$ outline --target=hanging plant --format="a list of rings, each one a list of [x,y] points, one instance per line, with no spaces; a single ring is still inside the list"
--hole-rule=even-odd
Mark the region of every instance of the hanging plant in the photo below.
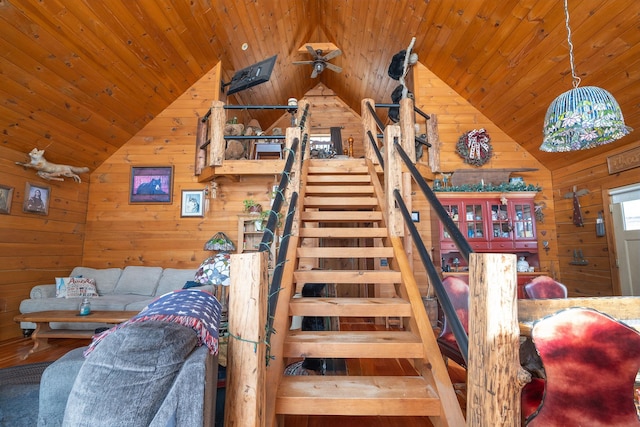
[[[478,167],[483,165],[492,157],[492,147],[490,143],[490,137],[483,127],[479,130],[475,129],[465,133],[460,137],[456,146],[457,152],[464,160],[467,163]]]

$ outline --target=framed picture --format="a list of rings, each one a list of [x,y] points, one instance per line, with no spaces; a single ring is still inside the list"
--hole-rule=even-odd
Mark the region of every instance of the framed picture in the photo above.
[[[10,214],[12,200],[14,188],[2,185],[0,185],[0,214]]]
[[[148,166],[144,167],[131,167],[131,177],[129,201],[130,204],[144,203],[145,204],[172,204],[173,176],[173,166]]]
[[[204,217],[204,190],[182,190],[181,205],[181,217]]]
[[[25,198],[23,206],[23,212],[35,213],[43,215],[48,215],[48,210],[50,198],[50,187],[45,185],[26,183],[25,194]]]

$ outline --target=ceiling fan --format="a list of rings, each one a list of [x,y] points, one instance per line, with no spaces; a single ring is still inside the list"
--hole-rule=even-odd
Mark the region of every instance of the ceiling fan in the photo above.
[[[342,68],[333,64],[329,63],[328,61],[338,56],[342,53],[340,49],[334,50],[323,56],[322,53],[322,49],[314,50],[312,46],[306,44],[306,48],[313,58],[313,60],[307,61],[295,61],[291,63],[298,65],[303,64],[313,64],[313,71],[310,78],[315,78],[326,68],[338,73],[342,72]]]

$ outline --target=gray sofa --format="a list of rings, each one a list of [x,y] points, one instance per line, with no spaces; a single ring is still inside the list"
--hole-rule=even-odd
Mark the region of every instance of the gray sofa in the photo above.
[[[86,347],[73,350],[48,367],[43,374],[40,385],[38,427],[67,426],[116,427],[147,426],[164,427],[197,426],[214,427],[216,414],[217,355],[212,355],[206,346],[196,347],[196,334],[192,328],[169,322],[145,321],[117,330],[107,337],[85,359],[83,352]]]
[[[171,291],[183,288],[187,281],[193,281],[197,269],[182,269],[142,266],[128,266],[123,269],[116,268],[97,269],[78,266],[73,269],[69,277],[95,278],[98,297],[90,298],[91,310],[134,311],[140,311],[157,297]],[[56,284],[47,284],[34,286],[30,293],[30,298],[22,301],[20,305],[20,313],[28,313],[50,310],[79,310],[83,298],[56,298]],[[56,329],[77,329],[91,330],[108,325],[97,323],[52,323],[51,328]],[[24,330],[35,329],[35,324],[28,322],[22,322],[20,327]],[[206,285],[197,288],[213,291],[213,286]]]

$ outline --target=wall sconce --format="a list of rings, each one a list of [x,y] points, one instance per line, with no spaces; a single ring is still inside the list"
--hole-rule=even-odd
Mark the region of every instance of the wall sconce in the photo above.
[[[543,250],[544,249],[547,255],[550,249],[549,245],[549,241],[547,240],[543,240],[542,242],[543,246]]]

